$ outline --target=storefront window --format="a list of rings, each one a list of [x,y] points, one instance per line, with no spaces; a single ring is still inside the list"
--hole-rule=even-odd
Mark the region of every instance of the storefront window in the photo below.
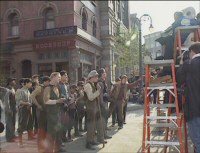
[[[52,64],[50,63],[45,63],[43,64],[39,64],[38,67],[38,74],[42,76],[46,75],[50,76],[50,75],[52,72]]]

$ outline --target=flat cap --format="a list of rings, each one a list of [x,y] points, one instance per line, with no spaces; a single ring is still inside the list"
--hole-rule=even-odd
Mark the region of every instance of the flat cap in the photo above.
[[[88,77],[86,78],[90,79],[91,78],[99,75],[96,70],[92,70],[88,75]]]

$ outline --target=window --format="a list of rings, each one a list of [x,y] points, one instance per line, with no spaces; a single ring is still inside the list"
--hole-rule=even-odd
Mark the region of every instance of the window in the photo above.
[[[115,13],[115,2],[116,1],[112,0],[113,10]]]
[[[9,15],[9,20],[10,24],[9,35],[14,36],[20,35],[19,34],[19,16],[15,13],[13,13]]]
[[[55,25],[54,12],[52,8],[48,8],[46,9],[45,9],[44,13],[44,17],[45,27],[46,29],[50,29],[55,28]]]
[[[82,16],[82,29],[87,30],[87,15],[85,9],[83,9]]]
[[[52,64],[50,63],[44,63],[42,64],[38,64],[38,74],[44,76],[45,75],[49,76],[52,72]]]
[[[120,3],[121,2],[117,1],[117,15],[120,20],[121,15],[120,14]]]
[[[92,25],[93,23],[93,36],[97,37],[96,36],[96,21],[94,19]]]

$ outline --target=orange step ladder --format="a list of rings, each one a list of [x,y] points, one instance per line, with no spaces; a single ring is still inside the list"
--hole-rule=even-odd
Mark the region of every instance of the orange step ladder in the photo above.
[[[174,48],[174,63],[176,63],[177,56],[180,56],[182,53],[183,48],[182,43],[184,42],[181,42],[181,34],[186,33],[184,32],[189,32],[194,34],[194,36],[193,41],[195,42],[200,41],[200,26],[179,26],[181,27],[177,27],[175,30]]]
[[[143,128],[143,134],[142,151],[143,153],[147,152],[149,153],[154,151],[150,151],[151,147],[163,147],[165,153],[166,151],[171,148],[176,150],[173,151],[182,153],[187,150],[185,150],[183,142],[183,135],[182,128],[186,124],[182,125],[183,116],[184,115],[180,113],[178,103],[178,97],[176,84],[175,71],[175,67],[174,60],[154,60],[156,61],[152,61],[146,62],[146,79],[145,84],[146,82],[145,93],[144,113]],[[154,84],[150,83],[150,74],[151,76],[150,68],[155,67],[155,68],[160,66],[170,66],[172,70],[172,83],[164,83]],[[169,93],[169,103],[163,103],[163,102],[159,100],[159,98],[160,94],[158,93],[163,91],[161,90],[167,90]],[[151,93],[155,90],[157,90],[158,95],[157,102],[156,104],[151,104],[150,101],[150,97]],[[166,136],[162,136],[158,134],[158,138],[156,140],[156,136],[152,137],[152,131],[157,128],[158,129],[164,129],[165,135]],[[157,112],[156,115],[152,113],[151,112],[151,108],[156,108]],[[162,112],[161,114],[161,109],[164,109],[166,114],[163,116]],[[172,111],[172,107],[173,108],[175,109],[175,113],[173,115]],[[173,134],[177,132],[175,131],[179,132],[177,134]]]

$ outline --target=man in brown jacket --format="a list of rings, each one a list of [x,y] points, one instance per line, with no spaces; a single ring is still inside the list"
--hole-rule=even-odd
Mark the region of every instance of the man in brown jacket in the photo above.
[[[125,75],[124,74],[121,78],[121,83],[115,85],[113,89],[112,90],[113,95],[112,99],[113,97],[113,102],[115,102],[115,105],[113,105],[113,108],[110,108],[111,112],[115,109],[116,106],[117,108],[117,112],[118,124],[119,128],[117,129],[122,129],[123,127],[123,120],[124,120],[123,116],[124,116],[123,112],[123,108],[125,104],[127,101],[127,91],[137,85],[141,80],[141,79],[138,80],[132,83],[127,83],[127,76]]]

